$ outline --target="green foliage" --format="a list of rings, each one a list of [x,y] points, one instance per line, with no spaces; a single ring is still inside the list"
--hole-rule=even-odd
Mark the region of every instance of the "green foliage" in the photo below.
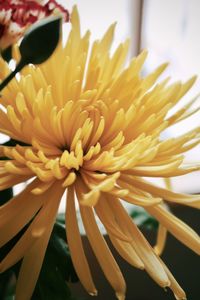
[[[9,46],[9,47],[1,51],[1,55],[4,60],[8,62],[12,59],[12,46]]]
[[[77,282],[78,278],[74,269],[71,259],[66,239],[65,227],[61,222],[57,221],[54,226],[53,232],[52,232],[48,246],[44,260],[40,274],[31,300],[78,300],[72,297],[70,290],[66,282]],[[20,262],[18,264],[12,267],[4,273],[0,274],[0,295],[3,295],[1,300],[11,300],[14,295],[15,287],[15,280],[12,278],[17,278],[20,266]],[[0,260],[4,257],[18,240],[23,233],[27,228],[24,228],[18,235],[6,245],[0,249]]]
[[[1,299],[4,300],[13,300],[14,286],[15,288],[14,279],[14,269],[12,270],[8,270],[0,275],[0,291]],[[0,191],[0,206],[4,204],[10,200],[13,196],[13,189],[11,188],[9,188],[2,191]],[[4,247],[3,246],[0,250],[0,262],[3,257],[4,257],[6,253],[8,248]],[[1,161],[1,157],[0,159]]]
[[[61,17],[50,17],[36,23],[32,26],[30,28],[26,33],[20,45],[20,49],[21,59],[25,64],[29,63],[36,64],[40,64],[47,60],[51,56],[58,44],[60,36],[60,30],[62,21]]]
[[[46,61],[52,54],[56,48],[58,44],[60,37],[62,18],[60,17],[49,17],[36,23],[32,26],[27,31],[21,43],[19,48],[21,56],[21,59],[17,66],[15,70],[8,75],[3,81],[0,85],[0,91],[8,84],[17,73],[21,71],[23,67],[30,63],[35,64],[40,64]]]
[[[15,147],[16,145],[25,146],[29,146],[29,145],[23,142],[12,139],[8,140],[7,142],[3,143],[3,146],[10,146]]]
[[[146,212],[143,208],[139,207],[136,206],[131,212],[130,215],[133,219],[137,226],[142,227],[149,229],[154,229],[154,230],[158,228],[158,223],[156,219],[155,219]]]
[[[65,214],[64,213],[60,213],[57,217],[57,221],[62,224],[65,224]]]
[[[60,270],[60,265],[57,264],[57,259],[53,250],[48,248],[45,258],[41,272],[33,295],[32,300],[43,300],[47,299],[52,300],[62,300],[69,299],[71,298],[71,294],[68,286],[65,280],[66,279],[63,273],[65,273]]]
[[[13,195],[13,191],[12,188],[8,188],[8,189],[1,191],[0,192],[0,206],[4,204],[10,199],[11,199]]]
[[[9,270],[0,275],[0,285],[1,299],[4,300],[12,300],[13,298],[14,291],[15,285],[14,274],[12,270]]]
[[[66,282],[77,282],[78,278],[73,267],[66,239],[65,227],[61,223],[57,221],[54,227],[49,243],[46,253],[41,272],[34,292],[33,296],[31,300],[72,300],[72,296],[69,288]]]

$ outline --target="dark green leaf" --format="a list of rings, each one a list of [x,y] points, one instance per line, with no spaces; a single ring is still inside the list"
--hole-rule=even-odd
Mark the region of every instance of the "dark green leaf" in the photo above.
[[[66,282],[65,282],[58,269],[55,262],[55,258],[52,252],[51,251],[47,251],[40,276],[35,290],[33,295],[32,300],[47,300],[45,299],[52,300],[67,300],[71,298],[71,294]]]
[[[149,229],[157,229],[158,227],[158,223],[156,219],[155,219],[146,212],[143,208],[139,207],[135,207],[131,212],[130,215],[133,219],[137,226],[141,227],[145,227]]]
[[[13,282],[14,272],[12,269],[10,269],[4,272],[5,273],[0,274],[0,291],[1,299],[4,300],[12,300],[15,286],[15,283]],[[4,204],[10,200],[13,196],[13,192],[12,188],[8,188],[8,189],[1,191],[0,192],[0,206]],[[1,248],[0,251],[0,262],[4,256],[8,253],[7,248],[7,246],[8,246],[9,249],[9,245],[7,245]]]
[[[7,188],[9,189],[6,189],[2,191],[0,191],[0,206],[4,204],[10,200],[13,196],[13,192],[12,188]]]
[[[14,292],[15,284],[14,279],[13,281],[13,277],[14,273],[10,270],[7,270],[7,271],[1,274],[0,275],[0,292],[1,298],[2,300],[7,299],[7,298],[12,296]]]
[[[3,146],[10,146],[15,147],[17,145],[24,146],[28,146],[30,145],[23,142],[12,139],[8,140],[7,142],[3,143]]]
[[[62,223],[56,222],[49,242],[45,257],[37,284],[33,295],[31,300],[77,300],[71,296],[70,290],[67,284],[68,281],[75,282],[79,280],[74,269],[70,255],[66,239],[65,227]],[[21,262],[19,262],[1,275],[2,276],[6,276],[4,282],[1,276],[0,279],[0,293],[1,295],[5,294],[6,297],[1,300],[7,300],[13,292],[14,286],[12,286],[12,291],[9,287],[10,282],[10,278],[7,274],[7,272],[18,277]],[[30,224],[29,223],[10,241],[0,249],[0,261],[4,258],[13,247],[27,229]],[[5,286],[5,290],[1,289],[1,285],[3,289]]]
[[[57,221],[54,226],[53,233],[52,232],[52,237],[56,236],[56,235],[60,238],[64,240],[66,243],[66,231],[65,226],[61,223]]]
[[[37,22],[28,29],[20,45],[20,49],[21,59],[16,68],[16,69],[7,76],[0,85],[0,91],[14,78],[16,74],[22,70],[24,66],[30,63],[35,64],[40,64],[47,60],[53,53],[57,46],[59,41],[61,28],[62,18],[60,17],[52,17],[52,16]]]
[[[65,227],[57,222],[56,221],[49,243],[46,253],[41,272],[33,295],[31,300],[72,300],[76,298],[72,298],[67,282],[68,280],[74,281],[78,280],[77,276],[73,267],[68,247],[66,242]]]
[[[73,266],[71,258],[66,240],[66,237],[65,233],[62,233],[63,236],[63,234],[65,235],[65,239],[62,239],[61,235],[61,232],[58,233],[58,221],[54,227],[54,230],[50,240],[49,247],[53,251],[54,255],[57,265],[65,280],[73,282],[77,282],[78,278]],[[61,223],[60,226],[62,226]]]
[[[65,224],[65,214],[63,213],[59,213],[57,217],[57,221],[60,223]]]
[[[30,28],[26,33],[20,45],[21,60],[26,64],[30,63],[35,64],[40,64],[47,60],[52,54],[57,46],[60,37],[60,33],[62,18],[60,17],[50,17],[36,23],[32,26]]]
[[[9,189],[6,189],[2,191],[0,191],[0,206],[4,204],[10,200],[13,196],[13,189],[11,188],[7,188]],[[7,158],[5,157],[0,157],[0,160],[7,160]]]
[[[8,62],[12,59],[12,46],[9,46],[9,47],[3,50],[2,49],[1,55],[4,60]]]

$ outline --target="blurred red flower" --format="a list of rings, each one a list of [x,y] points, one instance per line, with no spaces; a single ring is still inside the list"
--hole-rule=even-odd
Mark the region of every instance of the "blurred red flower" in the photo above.
[[[69,12],[64,7],[59,4],[54,0],[42,1],[38,0],[0,0],[0,49],[4,49],[14,43],[23,35],[25,31],[29,26],[37,21],[46,17],[52,14],[58,13],[62,13],[64,21],[69,21]]]

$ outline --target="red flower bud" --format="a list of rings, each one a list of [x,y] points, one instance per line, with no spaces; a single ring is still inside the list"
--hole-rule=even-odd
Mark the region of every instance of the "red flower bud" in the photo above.
[[[23,35],[25,31],[29,26],[37,21],[55,13],[61,13],[65,22],[69,22],[69,13],[64,7],[59,4],[54,0],[43,1],[35,0],[0,0],[0,49],[4,49],[14,43]]]

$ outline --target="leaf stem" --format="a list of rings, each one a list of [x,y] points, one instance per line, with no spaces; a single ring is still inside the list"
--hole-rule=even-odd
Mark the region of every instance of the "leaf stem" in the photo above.
[[[21,60],[16,67],[14,71],[9,74],[3,81],[0,85],[0,91],[6,86],[7,86],[10,81],[14,78],[16,74],[22,70],[22,68],[27,64],[22,60]]]

